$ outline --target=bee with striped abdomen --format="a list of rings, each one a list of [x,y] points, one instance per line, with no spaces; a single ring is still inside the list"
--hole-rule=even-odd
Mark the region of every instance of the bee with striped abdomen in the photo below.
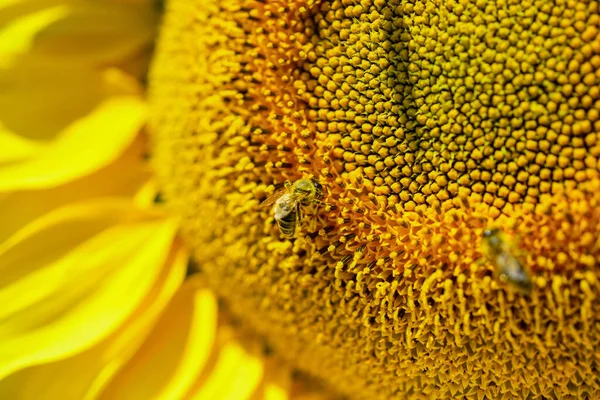
[[[323,197],[323,193],[322,186],[317,182],[311,179],[301,179],[292,183],[286,182],[284,189],[274,194],[264,201],[261,206],[269,206],[273,204],[273,216],[280,230],[284,237],[289,238],[293,237],[297,227],[301,222],[302,214],[301,206],[307,206],[313,203],[321,202],[318,200]]]

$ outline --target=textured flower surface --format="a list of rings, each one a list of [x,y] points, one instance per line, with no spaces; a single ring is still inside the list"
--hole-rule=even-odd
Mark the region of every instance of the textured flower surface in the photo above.
[[[261,344],[239,330],[217,306],[217,299],[200,275],[187,275],[189,253],[178,238],[179,219],[166,214],[155,201],[156,192],[148,165],[144,128],[147,116],[143,86],[158,15],[151,1],[17,0],[0,2],[0,222],[0,398],[9,400],[174,399],[246,399],[285,400],[292,385],[287,367],[263,356]]]
[[[397,0],[273,1],[169,1],[151,79],[152,157],[167,204],[182,216],[184,236],[214,288],[242,315],[270,339],[276,350],[339,391],[359,399],[425,398],[600,398],[600,310],[598,305],[600,261],[600,9],[597,1],[401,1]],[[292,240],[282,239],[270,211],[258,205],[286,182],[310,177],[324,186],[324,205],[302,207],[303,220]],[[531,284],[531,294],[515,291],[494,272],[505,259],[519,259]],[[503,258],[485,259],[482,235],[487,228],[501,228]]]

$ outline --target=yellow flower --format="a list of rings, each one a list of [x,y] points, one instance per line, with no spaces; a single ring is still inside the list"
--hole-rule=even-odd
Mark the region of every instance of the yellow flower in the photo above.
[[[147,150],[144,129],[147,116],[143,82],[158,15],[149,1],[13,0],[0,4],[0,222],[0,399],[287,399],[291,383],[287,367],[265,357],[257,341],[242,333],[217,307],[217,300],[200,275],[187,276],[188,251],[178,238],[179,218],[167,215],[157,202],[153,179],[145,161]]]
[[[182,232],[213,288],[230,302],[233,310],[269,338],[276,351],[341,392],[359,399],[422,398],[600,398],[598,373],[600,266],[600,14],[597,2],[557,1],[454,1],[446,2],[385,0],[329,1],[196,1],[169,1],[150,79],[152,159],[167,205],[182,217]],[[282,239],[271,213],[258,205],[287,181],[314,179],[325,188],[324,206],[299,206],[305,217],[292,240]],[[511,279],[525,287],[530,294],[511,290]]]

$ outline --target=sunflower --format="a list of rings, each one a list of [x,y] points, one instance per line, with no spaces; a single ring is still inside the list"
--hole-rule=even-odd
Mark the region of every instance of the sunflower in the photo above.
[[[428,398],[599,398],[598,374],[600,261],[600,10],[597,2],[451,2],[362,0],[358,1],[170,0],[165,4],[155,49],[152,45],[159,16],[154,3],[142,0],[12,0],[0,7],[0,268],[0,399],[155,399],[319,398],[333,392],[357,399]],[[265,199],[276,199],[303,179],[323,189],[321,199],[293,203],[294,235],[283,235]],[[291,378],[289,368],[301,371]]]

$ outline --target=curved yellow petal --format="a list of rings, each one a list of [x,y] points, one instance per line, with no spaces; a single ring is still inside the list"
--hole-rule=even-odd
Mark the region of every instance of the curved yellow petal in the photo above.
[[[56,186],[93,172],[98,169],[115,160],[133,140],[144,122],[145,114],[145,108],[142,100],[136,96],[116,96],[108,99],[100,105],[89,115],[72,123],[63,134],[42,152],[24,161],[0,166],[0,192],[29,189],[40,189]]]
[[[0,30],[6,25],[23,18],[27,18],[27,16],[43,10],[57,6],[63,6],[82,0],[3,0],[0,3]]]
[[[254,400],[286,400],[290,399],[291,379],[291,372],[288,366],[282,360],[275,358],[265,360],[265,370],[262,384],[260,390],[256,392],[251,399]]]
[[[152,179],[148,179],[145,183],[136,193],[134,198],[134,202],[138,207],[142,208],[151,207],[158,201],[157,196],[159,199],[159,191],[156,182]]]
[[[123,399],[129,400],[164,399],[180,399],[191,388],[208,359],[214,344],[217,320],[217,302],[212,293],[205,289],[200,289],[197,280],[191,279],[184,284],[180,291],[174,298],[155,328],[137,353],[101,395],[100,399],[114,400]]]
[[[116,332],[88,350],[63,360],[41,365],[33,366],[17,372],[0,382],[0,398],[15,400],[84,400],[96,398],[98,393],[129,359],[140,346],[169,302],[180,286],[184,278],[188,259],[187,251],[180,245],[175,244],[158,278],[139,307],[131,315]]]
[[[81,0],[34,0],[5,2],[0,7],[0,55],[7,56],[0,61],[0,65],[8,65],[14,56],[23,56],[34,59],[47,59],[59,64],[66,65],[76,63],[97,66],[113,65],[128,58],[150,44],[154,35],[157,18],[156,8],[147,1],[109,1]]]
[[[210,373],[187,398],[191,400],[217,399],[224,400],[237,400],[250,399],[253,394],[257,390],[263,376],[263,362],[258,358],[250,354],[244,349],[240,343],[232,340],[219,349],[218,359],[213,369]]]
[[[4,128],[14,134],[46,143],[55,138],[72,123],[94,111],[94,108],[107,96],[107,85],[100,70],[68,67],[61,67],[52,63],[24,64],[20,63],[11,68],[0,72],[0,122]],[[6,153],[6,149],[0,149],[0,154]]]
[[[288,400],[289,398],[288,391],[283,387],[279,384],[270,382],[265,384],[264,393],[262,398],[265,400]]]
[[[11,163],[23,160],[33,156],[44,148],[44,144],[16,134],[4,128],[0,122],[0,166],[3,164]]]
[[[31,221],[52,210],[70,203],[98,197],[106,197],[115,196],[132,197],[149,178],[149,170],[142,158],[146,149],[144,136],[139,136],[118,159],[107,166],[91,174],[75,180],[66,184],[51,188],[31,191],[19,191],[7,193],[0,198],[0,244],[12,234]]]
[[[4,9],[19,3],[23,1],[24,0],[6,0],[1,4],[0,5],[0,16],[3,9]],[[1,18],[0,20],[0,24],[2,22]]]
[[[52,59],[59,63],[72,64],[101,65],[114,64],[127,58],[134,54],[145,46],[150,44],[154,33],[157,16],[155,10],[147,4],[139,4],[103,1],[82,1],[71,7],[70,12],[67,16],[58,20],[39,32],[32,46],[31,53],[32,57],[42,57]]]
[[[106,199],[74,205],[55,211],[33,222],[0,245],[0,360],[0,378],[28,366],[65,358],[92,346],[117,329],[143,301],[158,277],[169,251],[176,229],[176,221],[160,218],[151,218],[134,210],[126,200]]]
[[[64,4],[53,7],[43,8],[29,14],[13,20],[3,26],[0,26],[0,68],[7,68],[17,57],[21,56],[29,50],[33,43],[37,33],[51,24],[66,16],[68,12],[68,7]],[[0,8],[0,14],[2,13]]]

